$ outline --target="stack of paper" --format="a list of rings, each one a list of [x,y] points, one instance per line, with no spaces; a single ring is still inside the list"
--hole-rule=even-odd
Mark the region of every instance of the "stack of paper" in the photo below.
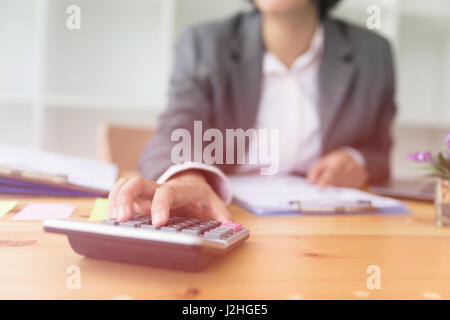
[[[61,196],[106,196],[116,181],[118,168],[115,165],[91,160],[68,156],[50,152],[45,152],[27,149],[4,145],[0,145],[0,194],[15,194],[38,195]]]
[[[323,206],[328,208],[344,206],[349,204],[366,203],[370,203],[375,210],[370,211],[373,213],[405,213],[409,212],[405,203],[394,199],[378,196],[354,189],[331,187],[321,190],[316,187],[309,184],[304,178],[296,176],[256,176],[229,176],[230,181],[235,203],[258,215],[291,214],[302,214],[301,210],[291,204],[298,203],[317,206]],[[336,213],[326,210],[328,214]]]

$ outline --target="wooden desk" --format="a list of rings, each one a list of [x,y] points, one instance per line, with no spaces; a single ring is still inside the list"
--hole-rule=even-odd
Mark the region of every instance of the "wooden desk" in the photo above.
[[[13,221],[13,212],[0,219],[0,298],[87,299],[131,298],[138,299],[298,299],[409,298],[413,299],[434,298],[450,298],[450,229],[434,227],[433,207],[429,204],[411,202],[412,215],[381,215],[302,217],[257,217],[237,207],[231,208],[236,220],[250,228],[251,236],[247,242],[229,255],[218,259],[203,272],[193,273],[88,259],[77,255],[71,249],[65,236],[43,233],[40,222]],[[29,202],[53,201],[70,203],[78,206],[74,216],[88,218],[94,199],[65,199],[13,197],[21,202],[15,213]],[[381,269],[381,289],[369,291],[366,286],[367,275],[366,268],[370,265],[378,265]],[[68,277],[67,268],[72,265],[81,267],[81,290],[67,290],[66,283]],[[3,195],[0,200],[12,199]]]

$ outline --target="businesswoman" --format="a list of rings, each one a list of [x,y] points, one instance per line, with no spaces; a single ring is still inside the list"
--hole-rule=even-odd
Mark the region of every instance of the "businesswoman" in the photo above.
[[[171,79],[168,109],[161,116],[158,131],[145,148],[140,162],[141,178],[121,179],[111,191],[109,217],[125,221],[138,211],[151,213],[154,225],[166,224],[169,214],[185,214],[202,218],[229,221],[231,217],[226,207],[232,195],[224,173],[246,172],[251,169],[244,165],[209,165],[198,162],[172,163],[171,152],[175,142],[170,140],[174,129],[183,128],[193,132],[194,121],[202,121],[203,129],[215,128],[223,132],[227,129],[280,128],[280,173],[303,173],[311,183],[323,188],[330,185],[356,187],[389,178],[390,126],[395,113],[394,94],[394,73],[389,43],[379,35],[331,18],[327,13],[339,0],[254,0],[255,12],[241,13],[227,20],[194,27],[187,30],[178,42],[175,65]]]

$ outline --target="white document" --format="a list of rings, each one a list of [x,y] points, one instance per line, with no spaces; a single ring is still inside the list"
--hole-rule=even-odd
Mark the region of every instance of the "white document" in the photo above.
[[[43,173],[53,175],[58,175],[67,176],[67,182],[74,185],[98,190],[107,191],[111,190],[117,178],[118,170],[117,166],[113,164],[98,162],[98,161],[74,157],[51,152],[46,152],[6,145],[0,145],[0,165],[10,169],[34,173]]]
[[[354,189],[333,187],[329,187],[322,191],[316,187],[309,184],[306,179],[301,177],[288,175],[278,176],[247,175],[245,176],[229,176],[234,199],[236,203],[241,205],[253,212],[260,215],[292,212],[296,212],[296,208],[292,206],[291,201],[296,201],[304,203],[319,204],[325,204],[329,206],[339,206],[345,203],[356,203],[362,201],[370,202],[374,207],[378,208],[377,212],[390,211],[393,213],[407,210],[406,206],[403,202],[390,198],[378,196],[358,190]]]

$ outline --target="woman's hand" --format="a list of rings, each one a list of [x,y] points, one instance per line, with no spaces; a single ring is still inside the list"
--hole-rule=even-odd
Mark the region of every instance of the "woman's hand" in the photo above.
[[[338,150],[329,153],[319,160],[317,164],[312,168],[308,174],[308,182],[315,185],[322,189],[328,186],[334,186],[354,188],[359,188],[364,186],[368,181],[369,176],[367,170],[359,165],[355,160],[344,151]]]
[[[174,214],[178,216],[186,216],[208,220],[217,220],[225,223],[231,221],[231,216],[224,203],[214,191],[201,173],[194,170],[189,170],[176,175],[166,182],[160,185],[155,182],[138,177],[119,180],[110,193],[108,201],[109,205],[108,218],[122,221],[126,221],[132,218],[134,214],[151,214],[152,218],[152,224],[159,226],[166,224],[170,214]]]

